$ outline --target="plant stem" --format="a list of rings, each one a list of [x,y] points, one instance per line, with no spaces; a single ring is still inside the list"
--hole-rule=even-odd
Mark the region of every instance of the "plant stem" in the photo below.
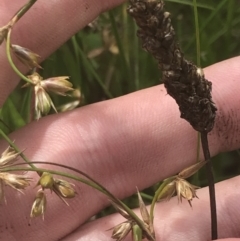
[[[18,21],[19,21],[20,18],[30,9],[37,0],[29,0],[29,2],[19,9],[14,15],[10,21],[8,26],[11,27]]]
[[[209,188],[210,201],[211,217],[211,224],[212,236],[212,240],[216,240],[218,238],[217,221],[216,199],[215,194],[215,186],[214,181],[213,168],[212,163],[210,159],[210,154],[209,150],[208,141],[207,132],[202,132],[201,134],[202,150],[203,148],[204,157],[207,162],[206,163],[206,170]]]
[[[103,186],[88,175],[85,173],[79,170],[62,164],[58,164],[50,162],[31,162],[19,149],[1,129],[0,128],[0,133],[2,136],[14,150],[21,154],[19,154],[23,159],[30,167],[31,168],[23,167],[17,169],[11,168],[16,165],[12,165],[12,167],[1,169],[1,172],[15,171],[19,170],[20,171],[36,171],[40,177],[44,171],[49,173],[67,177],[81,182],[87,185],[92,187],[106,195],[111,199],[121,206],[136,222],[144,231],[148,232],[149,231],[145,228],[144,224],[134,212],[129,208],[120,200],[117,198],[109,191]],[[76,172],[84,176],[90,180],[90,181],[80,178],[76,178],[75,176],[68,174],[62,172],[45,169],[38,168],[37,169],[33,163],[38,164],[45,164],[52,165],[65,168]],[[151,238],[151,234],[146,234]],[[16,164],[21,166],[21,163]],[[149,240],[153,240],[155,239],[151,239]]]
[[[66,177],[80,182],[85,184],[103,193],[120,206],[132,217],[142,230],[145,231],[146,236],[148,237],[150,241],[155,241],[154,237],[153,237],[145,226],[141,219],[127,206],[120,200],[117,198],[109,191],[103,186],[85,173],[77,169],[61,164],[50,162],[32,162],[35,164],[43,164],[56,166],[64,168],[73,171],[77,172],[77,173],[82,175],[88,179],[80,178],[82,177],[77,177],[74,175],[62,172],[46,169],[33,167],[29,168],[30,167],[24,167],[16,168],[17,165],[21,165],[26,163],[19,163],[3,169],[1,169],[1,172],[18,171],[34,171],[38,173],[48,172],[48,173]]]
[[[11,55],[11,45],[10,40],[11,32],[11,28],[9,28],[7,36],[6,45],[6,51],[8,60],[10,65],[15,72],[20,78],[24,80],[28,83],[33,84],[32,81],[22,74],[18,69],[13,62]]]
[[[117,27],[116,21],[112,12],[113,11],[109,11],[109,17],[111,24],[113,33],[116,40],[116,41],[119,51],[121,62],[121,66],[122,66],[124,71],[122,72],[126,73],[126,78],[122,78],[124,79],[122,87],[123,91],[123,94],[125,94],[129,93],[130,90],[129,81],[131,79],[130,77],[130,73],[129,64],[127,61],[124,50],[120,35],[119,34]]]
[[[152,201],[150,209],[150,219],[153,224],[154,216],[154,211],[155,205],[161,192],[162,192],[163,188],[171,182],[177,177],[175,176],[168,178],[164,180],[162,184],[161,184],[155,193],[155,194]]]
[[[197,4],[197,0],[193,0],[194,13],[195,25],[196,42],[196,46],[197,58],[197,66],[199,67],[201,66],[200,49],[200,34],[199,29],[198,14]]]

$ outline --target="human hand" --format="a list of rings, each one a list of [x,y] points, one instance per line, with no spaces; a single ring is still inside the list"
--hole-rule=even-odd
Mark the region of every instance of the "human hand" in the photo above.
[[[26,148],[25,154],[33,161],[53,161],[75,167],[85,172],[101,183],[118,197],[123,198],[136,192],[136,186],[141,190],[179,171],[194,162],[196,146],[196,133],[188,123],[180,118],[177,105],[166,93],[165,88],[161,85],[118,98],[90,105],[74,111],[49,116],[31,124],[12,134],[11,137],[22,150]],[[23,196],[11,190],[6,191],[7,205],[2,205],[0,215],[0,239],[11,241],[50,240],[62,240],[66,241],[75,240],[110,240],[111,233],[106,231],[122,221],[121,215],[114,215],[89,223],[75,230],[81,224],[108,204],[106,197],[89,187],[78,184],[78,196],[69,202],[70,207],[66,207],[55,195],[48,194],[48,204],[44,222],[41,218],[31,220],[31,226],[28,226],[30,208],[35,195],[34,190],[28,189]],[[81,0],[77,1],[47,1],[43,3],[39,0],[30,12],[25,15],[13,32],[13,38],[19,44],[27,47],[45,57],[79,29],[96,17],[101,12],[124,1],[119,0],[85,1]],[[212,155],[225,151],[240,148],[240,119],[239,104],[240,99],[238,82],[240,78],[239,64],[240,58],[234,58],[205,69],[206,77],[213,82],[213,98],[218,108],[215,127],[210,136],[210,148]],[[193,200],[193,209],[191,210],[187,202],[177,205],[177,201],[174,197],[170,202],[157,204],[155,212],[155,228],[157,240],[210,240],[210,218],[208,194],[208,190],[204,188],[198,191],[199,200]],[[240,212],[238,206],[240,194],[239,186],[240,178],[236,177],[216,185],[219,226],[219,237],[223,238],[232,237],[240,237],[239,220]],[[0,58],[1,71],[0,86],[1,93],[0,100],[0,106],[17,83],[18,79],[8,65],[4,52],[4,48],[0,48],[1,53]],[[2,0],[0,27],[4,25],[12,15],[25,1],[21,0],[10,4]],[[6,147],[6,142],[0,141],[0,148],[2,152]],[[44,18],[41,11],[45,12]]]

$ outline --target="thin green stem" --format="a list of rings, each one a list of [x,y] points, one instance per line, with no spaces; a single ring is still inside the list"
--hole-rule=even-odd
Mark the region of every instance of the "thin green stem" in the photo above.
[[[175,176],[168,178],[164,180],[162,184],[161,184],[155,193],[155,194],[152,201],[150,209],[150,219],[153,224],[154,216],[154,211],[155,205],[161,192],[162,192],[163,188],[171,182],[177,177]]]
[[[40,177],[42,173],[45,172],[62,176],[67,177],[71,179],[79,181],[94,188],[99,191],[106,195],[112,200],[123,208],[136,222],[147,234],[150,239],[150,240],[154,240],[142,221],[137,215],[120,200],[117,198],[109,191],[103,186],[88,175],[85,173],[81,171],[71,167],[62,164],[58,164],[50,162],[31,162],[18,148],[2,130],[0,128],[0,133],[2,136],[9,144],[15,151],[20,153],[20,155],[23,159],[30,167],[26,167],[17,168],[13,166],[20,165],[22,164],[20,163],[0,170],[2,171],[0,172],[19,171],[34,171],[38,173]],[[46,169],[41,168],[37,168],[34,164],[45,164],[52,165],[65,168],[76,172],[84,176],[90,180],[88,180],[77,177],[73,175],[62,172]]]
[[[143,198],[147,200],[152,201],[153,200],[153,196],[150,195],[142,192],[140,192],[140,194],[142,197]]]
[[[136,34],[135,33],[134,38],[134,69],[135,77],[134,75],[135,85],[135,90],[139,90],[140,86],[139,75],[139,46],[138,48],[139,44],[139,40]],[[133,25],[134,23],[134,32],[136,33],[137,31],[137,26],[134,21]]]
[[[202,33],[208,25],[210,25],[216,15],[217,16],[218,14],[222,14],[220,12],[225,5],[229,0],[222,0],[216,7],[214,10],[213,8],[214,12],[213,10],[202,24],[201,23],[200,33]],[[185,48],[185,52],[188,52],[192,45],[194,41],[194,37],[192,37],[188,42]]]
[[[114,34],[117,44],[119,51],[120,56],[123,69],[124,69],[124,73],[126,73],[127,77],[123,79],[123,83],[122,87],[123,91],[123,94],[127,94],[128,93],[130,89],[129,85],[130,75],[129,64],[127,61],[122,43],[118,30],[117,26],[116,21],[112,12],[113,11],[109,11],[109,18],[112,26],[112,30]]]
[[[14,166],[3,168],[5,169],[1,169],[1,172],[8,172],[21,171],[25,171],[29,172],[30,171],[34,172],[38,172],[42,173],[45,172],[63,177],[66,177],[71,179],[74,180],[78,181],[94,188],[103,193],[106,194],[100,187],[91,181],[87,180],[83,178],[74,176],[74,175],[58,171],[48,169],[33,167],[16,167],[16,165],[14,165]],[[18,164],[17,165],[19,165],[24,164],[22,163]],[[38,163],[37,161],[35,164]],[[43,162],[40,163],[43,164]]]
[[[197,66],[199,67],[201,66],[200,51],[200,35],[199,28],[198,13],[197,4],[197,0],[193,0],[194,13],[195,25],[195,30],[196,40],[196,44],[197,60]]]
[[[4,132],[0,129],[0,133],[2,136],[8,143],[12,148],[14,148],[15,151],[19,153],[19,154],[23,159],[31,168],[35,168],[35,167],[31,162],[19,149]]]
[[[10,41],[11,33],[11,27],[8,31],[6,43],[6,51],[8,60],[10,65],[15,72],[20,78],[24,80],[28,83],[33,84],[32,81],[22,74],[18,69],[13,62],[11,55],[11,45]]]
[[[30,9],[37,0],[30,0],[30,1],[18,10],[14,15],[9,23],[9,27],[11,27],[18,21],[19,21],[20,18]]]

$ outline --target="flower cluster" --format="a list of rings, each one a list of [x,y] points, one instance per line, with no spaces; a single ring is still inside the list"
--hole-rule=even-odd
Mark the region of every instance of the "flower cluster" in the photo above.
[[[50,92],[63,96],[66,96],[66,92],[73,90],[72,85],[68,80],[70,78],[67,76],[54,77],[43,80],[43,79],[38,73],[34,71],[31,75],[27,76],[29,83],[25,84],[23,87],[29,86],[30,84],[34,86],[35,101],[35,105],[36,117],[38,119],[43,115],[47,115],[52,107],[56,113],[57,111],[49,95]],[[12,51],[17,58],[25,65],[31,70],[35,70],[37,68],[42,68],[38,63],[39,55],[26,48],[22,47],[18,45],[13,45],[12,43],[11,47]]]
[[[30,178],[25,175],[18,174],[14,174],[7,172],[3,172],[3,169],[10,166],[16,162],[20,153],[15,152],[13,148],[9,146],[1,155],[0,160],[0,201],[4,200],[6,201],[4,193],[4,185],[9,186],[14,189],[22,193],[24,189],[30,185],[31,178]]]
[[[41,186],[41,189],[38,190],[33,203],[30,214],[30,217],[35,217],[42,216],[44,219],[44,214],[46,210],[47,200],[45,192],[44,193],[45,189],[49,189],[52,191],[66,203],[65,199],[70,198],[75,198],[76,192],[74,189],[74,184],[68,182],[68,181],[60,179],[54,177],[49,173],[43,172],[37,184]],[[24,189],[30,186],[31,178],[25,175],[17,174],[10,173],[5,171],[5,169],[11,167],[18,159],[20,152],[16,152],[13,148],[9,146],[0,156],[0,200],[1,202],[4,198],[6,202],[6,199],[4,193],[4,185],[9,186],[14,189],[22,193]]]
[[[172,196],[176,193],[178,198],[179,199],[177,200],[182,202],[182,198],[186,199],[189,203],[192,207],[191,202],[193,198],[197,197],[196,192],[196,191],[199,187],[195,186],[191,184],[187,181],[185,179],[191,176],[197,172],[200,168],[206,164],[206,161],[201,161],[187,168],[186,168],[168,182],[162,189],[158,196],[158,201],[169,200],[170,200]]]
[[[134,220],[133,217],[120,207],[120,205],[114,202],[112,202],[112,204],[117,211],[127,220],[117,225],[113,228],[110,230],[114,230],[112,232],[112,238],[118,240],[116,241],[121,241],[126,238],[126,237],[131,231],[132,235],[132,239],[135,241],[140,241],[144,238],[146,238],[149,240],[155,240],[155,235],[154,231],[153,224],[148,211],[145,205],[139,192],[138,193],[138,197],[141,216],[142,218],[141,225]]]
[[[217,109],[214,104],[211,95],[212,83],[206,79],[201,69],[186,59],[177,42],[175,32],[171,22],[171,17],[169,12],[165,11],[164,5],[164,1],[160,0],[131,0],[128,8],[128,12],[135,20],[139,28],[137,32],[138,37],[142,40],[142,47],[148,52],[157,60],[159,68],[162,70],[162,80],[169,95],[174,98],[178,105],[181,113],[181,117],[188,121],[194,129],[200,132],[209,132],[213,129]]]
[[[76,194],[76,192],[74,189],[74,184],[70,183],[67,181],[55,178],[54,178],[52,174],[45,172],[43,172],[37,184],[41,186],[41,189],[38,190],[33,203],[30,215],[30,217],[37,217],[42,215],[42,216],[44,220],[44,215],[46,210],[47,202],[47,200],[46,195],[44,191],[48,188],[51,192],[53,191],[59,197],[68,205],[68,203],[64,200],[67,198],[74,198]]]

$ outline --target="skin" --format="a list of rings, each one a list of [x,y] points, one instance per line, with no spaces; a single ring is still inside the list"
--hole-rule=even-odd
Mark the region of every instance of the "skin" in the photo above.
[[[136,192],[136,186],[140,190],[176,173],[195,162],[196,150],[196,133],[187,122],[179,118],[179,112],[176,103],[167,95],[164,86],[159,86],[136,92],[122,97],[88,106],[72,111],[43,118],[11,134],[11,138],[21,150],[26,149],[25,154],[33,161],[53,161],[66,164],[82,170],[92,176],[118,197],[123,198]],[[87,240],[110,240],[111,232],[105,231],[124,220],[117,214],[80,226],[88,219],[108,204],[107,200],[103,195],[92,189],[78,183],[76,188],[78,193],[77,197],[69,201],[70,207],[65,206],[55,195],[47,194],[48,204],[44,222],[40,217],[29,221],[29,213],[37,188],[26,190],[25,195],[21,195],[15,191],[6,189],[7,205],[2,204],[0,214],[0,240],[17,241],[43,240],[47,241],[60,240],[66,241]],[[13,32],[12,42],[28,48],[41,55],[43,59],[60,46],[63,42],[102,12],[123,2],[122,0],[67,0],[55,1],[39,0],[32,9],[17,25]],[[218,109],[215,127],[209,137],[211,154],[215,155],[220,152],[240,148],[240,112],[239,108],[240,96],[240,70],[239,66],[240,58],[232,58],[204,69],[207,78],[213,82],[213,98]],[[198,191],[199,200],[193,200],[193,210],[186,201],[178,205],[175,197],[171,201],[158,204],[155,211],[155,227],[157,240],[186,240],[203,241],[210,240],[210,221],[208,191],[205,187]],[[240,210],[239,206],[240,194],[240,177],[236,177],[217,184],[216,188],[219,225],[219,238],[230,241],[240,240]],[[0,77],[0,107],[19,81],[7,63],[3,45],[0,49],[0,64],[1,68]],[[14,12],[26,2],[22,0],[14,1],[0,0],[0,26],[5,25]],[[0,148],[1,153],[7,146],[6,142],[0,141]],[[38,176],[29,173],[34,179]]]

